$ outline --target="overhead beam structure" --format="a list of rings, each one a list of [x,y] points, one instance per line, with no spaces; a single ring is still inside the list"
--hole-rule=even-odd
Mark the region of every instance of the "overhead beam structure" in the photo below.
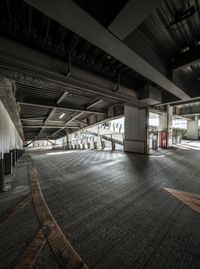
[[[66,126],[68,125],[61,126],[57,125],[59,126],[55,125],[44,125],[46,126],[42,125],[22,125],[23,128],[29,128],[33,129],[45,127],[45,128],[54,129],[77,129],[81,128],[77,126]]]
[[[46,116],[39,117],[41,116],[37,117],[24,117],[19,119],[22,121],[43,121],[45,117]]]
[[[36,138],[40,136],[44,130],[45,128],[45,127],[50,119],[56,111],[56,108],[52,108],[52,109],[48,116],[44,122],[44,126],[42,128],[38,133],[36,137]],[[63,93],[58,100],[57,99],[56,105],[59,105],[68,93],[67,91]]]
[[[169,79],[147,62],[143,58],[137,54],[125,44],[104,27],[76,4],[74,2],[67,0],[58,0],[55,5],[55,1],[51,0],[47,1],[33,0],[25,0],[30,4],[37,9],[64,26],[82,37],[98,47],[134,70],[145,77],[176,96],[181,99],[188,99],[189,97],[183,90],[178,87]]]
[[[79,113],[73,117],[72,117],[68,120],[66,121],[64,126],[65,126],[70,123],[74,121],[75,119],[76,121],[76,117],[77,118],[84,114],[84,112],[81,112]],[[98,100],[93,103],[87,106],[86,109],[89,109],[102,101],[103,100]],[[65,128],[63,127],[61,128],[52,134],[50,135],[53,136],[58,133]]]
[[[110,25],[108,29],[115,35],[122,40],[123,40],[135,29],[151,14],[154,9],[156,9],[163,0],[139,0],[141,1],[135,0],[130,0],[125,6],[114,20]]]
[[[22,97],[24,98],[19,97],[21,98],[16,98],[16,101],[20,104],[31,106],[41,107],[46,108],[52,108],[65,110],[79,112],[84,112],[98,114],[105,114],[105,111],[95,110],[88,109],[83,107],[84,106],[76,106],[69,104],[63,103],[62,105],[58,105],[54,102],[50,100],[46,100],[35,98]]]
[[[53,90],[57,88],[68,92],[69,89],[72,89],[93,94],[100,99],[109,99],[124,102],[128,102],[136,107],[144,107],[146,104],[140,101],[135,94],[134,89],[125,87],[121,85],[120,89],[118,91],[114,91],[117,84],[110,80],[97,76],[92,73],[76,67],[72,65],[71,67],[73,72],[75,73],[75,77],[72,75],[68,77],[63,73],[66,72],[66,61],[61,60],[33,49],[7,38],[0,36],[0,42],[1,46],[0,55],[0,75],[7,78],[26,85],[42,88],[47,90],[48,92],[52,90],[52,83],[54,86]]]

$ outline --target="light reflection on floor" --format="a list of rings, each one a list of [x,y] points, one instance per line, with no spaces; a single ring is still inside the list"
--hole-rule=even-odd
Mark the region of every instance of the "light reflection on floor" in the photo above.
[[[187,150],[192,150],[190,149],[195,150],[200,150],[200,141],[199,141],[183,140],[181,144],[177,144],[176,147],[179,148]]]

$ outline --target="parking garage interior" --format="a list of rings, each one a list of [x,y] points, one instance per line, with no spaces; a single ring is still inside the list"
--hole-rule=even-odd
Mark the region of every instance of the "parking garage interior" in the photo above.
[[[0,269],[55,269],[59,268],[74,269],[141,269],[146,268],[159,269],[163,268],[196,269],[200,267],[200,89],[200,2],[195,0],[94,0],[59,0],[55,1],[25,0],[0,0]]]

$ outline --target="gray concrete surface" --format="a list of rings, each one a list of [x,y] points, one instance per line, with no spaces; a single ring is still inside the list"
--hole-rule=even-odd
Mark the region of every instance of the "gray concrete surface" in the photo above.
[[[196,193],[200,193],[199,174],[199,148],[194,148],[163,151],[149,157],[108,151],[50,152],[33,155],[41,180],[42,190],[48,205],[56,219],[74,247],[90,268],[110,268],[200,268],[200,262],[200,216],[164,190],[163,186]]]
[[[53,215],[72,245],[90,268],[103,269],[118,268],[122,269],[129,268],[200,268],[200,215],[167,192],[162,188],[165,187],[200,194],[199,174],[200,170],[199,162],[200,158],[200,143],[187,142],[176,149],[160,151],[148,157],[142,155],[130,154],[120,152],[90,150],[70,151],[49,151],[32,153],[40,178],[40,183],[44,197]],[[39,227],[38,221],[31,203],[22,209],[14,216],[6,222],[0,225],[1,242],[0,247],[0,253],[1,269],[13,268],[32,240]],[[13,182],[13,192],[0,194],[1,209],[0,213],[5,214],[19,201],[29,193],[25,155],[14,169],[13,176],[8,179]],[[32,268],[59,268],[48,246],[46,245]]]

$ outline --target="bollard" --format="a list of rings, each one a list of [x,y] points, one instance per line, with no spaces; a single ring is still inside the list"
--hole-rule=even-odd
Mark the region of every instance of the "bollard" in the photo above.
[[[15,165],[17,161],[17,149],[12,150],[14,151],[15,161]]]
[[[94,145],[94,149],[97,149],[97,142],[93,142]]]
[[[7,191],[11,189],[11,185],[10,184],[6,184],[5,181],[5,163],[3,157],[2,159],[2,155],[0,155],[0,191],[3,192]]]
[[[112,150],[115,150],[116,146],[115,148],[115,141],[112,140],[111,142],[112,144]]]
[[[5,171],[5,175],[11,174],[12,172],[12,154],[10,153],[4,153],[4,157]]]
[[[3,191],[5,187],[5,176],[4,175],[5,173],[4,160],[1,156],[0,163],[0,190]]]
[[[105,142],[101,140],[101,148],[104,149],[105,147]]]
[[[19,158],[18,154],[19,156],[18,149],[15,149],[16,153],[16,162],[17,162]]]
[[[12,151],[12,165],[15,166],[16,164],[16,152],[14,148]]]

